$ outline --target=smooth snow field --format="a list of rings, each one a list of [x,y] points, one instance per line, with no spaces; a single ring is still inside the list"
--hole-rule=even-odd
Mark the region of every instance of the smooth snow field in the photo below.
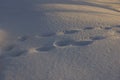
[[[120,80],[120,0],[0,0],[0,80]]]

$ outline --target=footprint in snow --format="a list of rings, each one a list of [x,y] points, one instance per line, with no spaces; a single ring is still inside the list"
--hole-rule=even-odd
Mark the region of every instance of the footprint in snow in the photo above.
[[[74,46],[87,46],[93,43],[93,41],[92,40],[82,41],[69,40],[62,40],[57,42],[56,43],[55,41],[54,46],[59,47]]]
[[[63,40],[59,41],[54,42],[54,44],[52,44],[56,47],[63,47],[70,46],[73,42],[73,40]]]
[[[103,29],[107,30],[111,30],[113,28],[111,27],[106,27]]]
[[[17,50],[10,52],[8,55],[12,57],[18,57],[22,55],[28,51],[25,50]]]
[[[18,57],[23,55],[28,52],[26,51],[28,50],[22,50],[16,49],[18,50],[13,50],[5,53],[4,56],[11,57]]]
[[[11,44],[12,45],[8,45],[3,48],[3,51],[8,51],[6,52],[11,51],[15,48],[15,45]]]
[[[38,36],[41,37],[51,37],[56,35],[56,33],[52,32],[48,32],[50,33],[43,33],[40,35]]]
[[[18,41],[24,42],[25,41],[28,39],[28,36],[19,36],[18,39]]]
[[[90,37],[90,39],[95,40],[102,40],[107,38],[104,36],[93,36],[95,37]]]
[[[71,44],[74,46],[87,46],[93,43],[93,41],[92,40],[89,40],[85,41],[75,41]]]
[[[22,55],[27,52],[27,50],[19,48],[20,47],[15,44],[10,44],[5,46],[2,48],[3,54],[4,52],[3,56],[14,57],[18,57]]]
[[[120,34],[120,31],[117,31],[115,32]]]
[[[41,52],[46,52],[54,49],[56,47],[52,46],[42,46],[44,47],[40,47],[36,49],[36,51]]]
[[[85,27],[84,30],[90,30],[94,29],[94,27]]]
[[[116,25],[115,27],[120,28],[120,25]]]
[[[77,33],[81,30],[66,30],[62,32],[65,34],[72,34]]]

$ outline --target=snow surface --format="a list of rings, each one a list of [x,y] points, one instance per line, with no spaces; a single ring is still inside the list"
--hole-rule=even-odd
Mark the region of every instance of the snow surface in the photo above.
[[[0,80],[120,80],[120,22],[120,0],[0,0]]]

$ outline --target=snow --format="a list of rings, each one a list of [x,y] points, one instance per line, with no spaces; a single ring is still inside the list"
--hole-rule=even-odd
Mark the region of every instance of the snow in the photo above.
[[[111,0],[113,1],[107,0],[33,0],[1,0],[0,3],[0,80],[119,80],[120,78],[120,44],[119,46],[120,40],[120,0]]]

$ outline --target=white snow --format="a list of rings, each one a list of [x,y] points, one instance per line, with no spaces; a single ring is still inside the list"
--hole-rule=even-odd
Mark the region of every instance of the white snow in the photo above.
[[[120,22],[120,0],[1,0],[0,3],[0,80],[120,80]]]

